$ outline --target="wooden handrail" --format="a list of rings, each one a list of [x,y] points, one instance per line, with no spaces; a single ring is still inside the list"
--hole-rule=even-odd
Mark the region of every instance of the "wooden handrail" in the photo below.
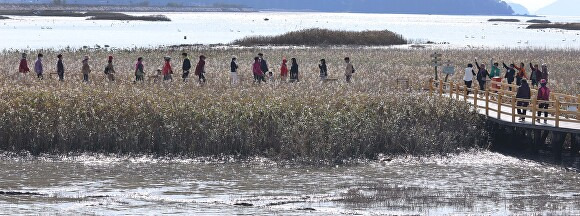
[[[511,121],[515,122],[517,117],[527,117],[516,113],[516,109],[526,109],[531,111],[532,124],[536,126],[536,120],[554,120],[554,127],[560,127],[560,122],[565,122],[580,123],[580,95],[574,96],[558,93],[552,93],[549,100],[537,100],[537,89],[531,89],[531,99],[516,98],[515,93],[519,87],[517,85],[500,82],[491,81],[492,87],[486,86],[482,92],[477,87],[469,88],[464,84],[449,82],[444,82],[441,80],[436,81],[429,79],[429,92],[431,96],[435,92],[434,83],[438,84],[438,90],[439,96],[448,95],[453,99],[460,100],[460,96],[463,96],[463,101],[467,102],[473,98],[473,107],[476,109],[485,109],[485,115],[490,117],[490,110],[496,112],[498,120],[502,114],[511,115]],[[546,117],[538,116],[536,112],[547,112],[553,114],[553,117]],[[478,104],[480,94],[483,94],[485,102],[484,107]],[[517,105],[518,102],[525,102],[530,104],[526,107]],[[538,108],[539,104],[548,104],[548,108]],[[490,102],[497,103],[497,107],[490,108]],[[509,111],[503,111],[504,105],[512,109]],[[512,91],[508,91],[511,86]],[[473,92],[473,97],[469,92]],[[572,109],[576,106],[576,110]]]

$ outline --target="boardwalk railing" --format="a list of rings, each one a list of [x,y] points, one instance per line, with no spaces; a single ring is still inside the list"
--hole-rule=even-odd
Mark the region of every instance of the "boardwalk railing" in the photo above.
[[[559,128],[562,122],[576,123],[580,125],[580,95],[574,96],[556,93],[551,93],[549,101],[537,100],[537,89],[531,89],[531,99],[516,98],[516,92],[519,87],[516,85],[492,81],[483,91],[476,88],[469,88],[463,83],[444,82],[441,80],[437,81],[430,79],[428,83],[428,88],[431,95],[435,94],[439,96],[443,96],[472,103],[474,108],[484,110],[486,116],[501,119],[501,115],[506,115],[511,116],[511,122],[516,122],[516,118],[523,117],[532,119],[532,124],[536,126],[536,120],[545,120],[554,121],[554,126]],[[530,115],[526,115],[518,114],[517,109],[531,111]],[[548,117],[537,115],[538,112],[548,112]],[[549,108],[539,108],[540,104],[547,104]]]

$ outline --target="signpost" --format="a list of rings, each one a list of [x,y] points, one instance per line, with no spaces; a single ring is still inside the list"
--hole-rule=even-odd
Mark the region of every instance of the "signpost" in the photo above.
[[[438,67],[441,66],[440,60],[441,61],[442,54],[435,52],[435,53],[430,55],[432,59],[431,64],[432,62],[432,66],[434,66],[435,70],[435,80],[438,80]]]
[[[455,72],[455,67],[451,64],[453,64],[449,59],[445,64],[445,66],[443,68],[443,73],[446,74],[445,79],[444,81],[447,82],[449,76],[454,74]]]

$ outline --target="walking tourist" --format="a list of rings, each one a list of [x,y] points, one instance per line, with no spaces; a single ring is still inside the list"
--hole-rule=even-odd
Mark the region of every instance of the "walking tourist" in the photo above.
[[[199,58],[199,61],[196,67],[195,72],[195,76],[196,74],[199,78],[199,82],[201,83],[205,83],[206,81],[205,72],[206,74],[205,67],[205,61],[206,57],[203,55],[202,54]]]
[[[191,63],[190,59],[188,58],[188,54],[184,52],[185,53],[182,53],[183,60],[182,69],[183,72],[182,77],[183,81],[186,82],[190,72],[192,66]]]
[[[81,71],[83,75],[83,82],[88,83],[89,81],[89,74],[91,73],[91,69],[89,63],[89,56],[85,55],[83,60],[82,62],[82,66]]]
[[[237,85],[238,83],[238,76],[237,69],[238,71],[237,57],[233,56],[231,60],[230,67],[230,81],[231,85]]]
[[[549,104],[544,101],[549,101],[550,95],[550,90],[547,86],[547,81],[544,79],[543,78],[540,82],[541,87],[539,89],[537,95],[537,100],[540,101],[539,106],[540,109],[548,109],[549,108]],[[547,118],[548,116],[548,112],[545,110],[544,111],[544,117]],[[543,111],[538,111],[538,117],[540,117],[542,112]],[[544,123],[547,123],[547,121],[548,120],[544,119]],[[540,122],[540,119],[537,119],[537,122]]]
[[[351,64],[349,56],[348,58],[347,56],[344,60],[346,64],[345,73],[346,82],[349,83],[351,82],[352,78],[352,77],[355,72],[354,66]]]
[[[173,80],[172,77],[173,72],[172,67],[170,61],[171,61],[171,57],[168,56],[164,57],[164,59],[165,62],[162,70],[163,80],[166,81],[171,81]]]
[[[526,79],[523,79],[521,82],[522,85],[519,87],[516,96],[516,98],[530,100],[531,96],[530,88]],[[527,109],[523,108],[518,108],[517,111],[518,115],[524,115],[518,119],[521,122],[525,121],[525,117],[524,117],[527,113]],[[528,107],[529,103],[528,101],[519,101],[518,99],[517,106],[520,107]]]
[[[64,72],[65,70],[64,65],[62,60],[64,55],[60,54],[58,55],[57,56],[57,74],[59,78],[59,81],[64,81]]]
[[[318,64],[320,71],[320,77],[321,81],[323,81],[327,78],[328,74],[328,71],[325,59],[321,59],[320,62],[319,66]]]

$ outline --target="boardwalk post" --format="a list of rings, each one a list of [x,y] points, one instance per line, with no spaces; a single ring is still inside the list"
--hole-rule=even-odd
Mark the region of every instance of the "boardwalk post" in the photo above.
[[[441,80],[439,80],[439,96],[442,96],[443,94],[443,81]]]
[[[486,116],[489,116],[489,92],[487,89],[485,92],[485,110]]]
[[[511,105],[512,111],[511,109],[512,115],[512,122],[515,122],[516,116],[516,100],[514,96],[512,96],[511,99]]]
[[[450,98],[453,99],[454,85],[452,81],[449,83],[449,88],[450,90],[449,95],[450,93]]]
[[[580,93],[579,95],[578,93],[576,102],[577,104],[577,112],[576,119],[579,120],[580,120]]]
[[[464,101],[467,102],[467,98],[468,96],[467,91],[468,93],[467,87],[464,83],[463,87],[464,87],[463,95],[464,97]],[[580,113],[579,116],[580,118]]]
[[[501,92],[498,92],[498,101],[497,116],[498,119],[501,119],[502,105],[502,96]]]
[[[456,100],[459,100],[460,89],[461,85],[458,83],[456,86]]]
[[[536,97],[533,97],[532,100],[532,106],[531,104],[532,110],[531,108],[532,116],[532,125],[536,125],[536,113],[537,105],[537,101]]]
[[[472,89],[474,90],[474,106],[476,111],[478,107],[478,101],[477,103],[478,99],[478,89],[476,88]]]
[[[555,104],[555,127],[559,128],[560,114],[560,103],[558,97],[556,97]]]

